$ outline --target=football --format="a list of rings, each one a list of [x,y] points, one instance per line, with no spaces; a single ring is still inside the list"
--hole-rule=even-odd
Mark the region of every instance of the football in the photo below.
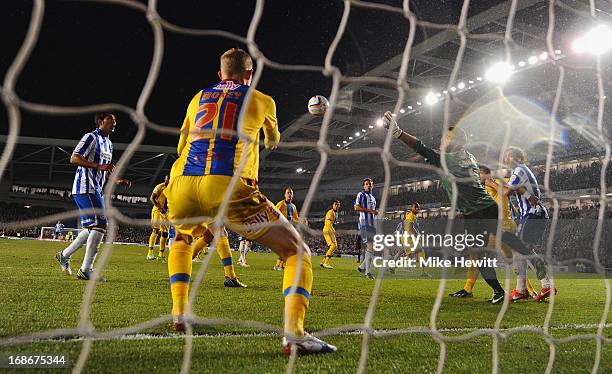
[[[324,115],[326,111],[329,106],[329,102],[324,96],[318,95],[314,95],[316,96],[311,97],[308,103],[308,110],[311,114],[316,116],[320,116]]]

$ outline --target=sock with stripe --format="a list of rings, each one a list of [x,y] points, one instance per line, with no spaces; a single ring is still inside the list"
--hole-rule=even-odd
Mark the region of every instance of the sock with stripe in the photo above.
[[[159,251],[159,257],[163,257],[163,256],[166,246],[168,238],[166,233],[163,233],[160,238]]]
[[[173,302],[172,313],[173,316],[184,315],[188,300],[188,295],[192,265],[191,257],[192,253],[192,247],[183,241],[175,241],[173,244],[168,256],[168,268],[172,298]]]
[[[467,271],[466,276],[467,276],[465,284],[463,289],[468,292],[472,293],[474,285],[480,273],[477,267],[473,266],[471,266]]]
[[[291,289],[297,273],[297,267],[300,255],[294,255],[287,258],[285,270],[283,276],[283,294],[285,301],[285,320],[284,327],[285,333],[300,337],[304,336],[304,320],[309,301],[312,288],[313,277],[311,260],[310,256],[304,254],[301,259],[301,269],[298,279],[297,288],[294,290]]]
[[[220,237],[217,244],[217,253],[220,258],[224,268],[224,273],[225,277],[232,279],[236,279],[236,276],[233,264],[233,260],[230,247],[228,237]]]
[[[151,254],[154,248],[156,243],[159,236],[156,232],[152,232],[149,239],[149,245],[150,253],[148,254]]]

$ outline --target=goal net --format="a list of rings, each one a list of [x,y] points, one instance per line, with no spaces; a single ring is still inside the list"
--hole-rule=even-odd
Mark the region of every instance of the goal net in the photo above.
[[[435,147],[455,124],[467,132],[479,163],[485,163],[496,169],[503,163],[502,156],[516,139],[534,138],[529,148],[539,161],[542,185],[550,213],[550,227],[544,241],[544,252],[553,286],[560,267],[578,260],[603,279],[604,288],[593,292],[605,293],[600,319],[588,334],[575,334],[559,338],[553,335],[556,294],[551,295],[545,319],[540,324],[508,328],[504,323],[511,302],[505,298],[492,327],[450,331],[442,327],[439,318],[444,300],[450,290],[447,285],[450,275],[443,269],[432,296],[429,325],[385,330],[374,329],[374,320],[387,271],[378,271],[368,306],[360,325],[339,326],[315,332],[317,336],[326,337],[349,333],[363,335],[356,372],[363,373],[368,367],[372,338],[410,334],[426,334],[438,345],[436,372],[443,373],[447,365],[452,344],[484,337],[490,338],[490,366],[493,373],[502,371],[500,352],[502,343],[518,335],[534,336],[548,345],[546,372],[552,372],[559,352],[566,344],[586,340],[594,343],[591,372],[605,371],[602,360],[611,342],[607,325],[612,294],[602,258],[610,244],[604,240],[610,205],[609,175],[610,143],[608,133],[605,72],[609,65],[602,55],[586,59],[579,64],[566,61],[567,39],[558,35],[564,27],[558,20],[560,12],[577,20],[577,29],[587,30],[603,16],[595,1],[588,2],[517,0],[497,3],[477,14],[469,13],[475,1],[463,0],[458,23],[444,24],[421,20],[410,1],[387,3],[350,0],[342,2],[343,12],[322,64],[281,63],[270,58],[259,48],[260,22],[267,9],[263,0],[257,0],[246,35],[211,29],[197,29],[174,24],[158,12],[157,1],[101,0],[90,6],[117,6],[141,13],[151,27],[154,49],[147,76],[135,108],[110,102],[84,106],[60,106],[23,100],[17,84],[43,30],[45,1],[35,0],[26,36],[2,83],[2,97],[9,117],[9,131],[0,161],[0,176],[6,179],[22,126],[21,114],[25,111],[43,115],[73,115],[112,110],[130,116],[137,125],[137,133],[118,161],[105,189],[107,207],[105,213],[109,220],[106,243],[96,262],[95,275],[101,274],[109,263],[118,226],[126,224],[147,227],[150,221],[126,217],[114,205],[112,198],[118,178],[128,167],[147,131],[178,135],[177,127],[160,125],[145,113],[145,108],[154,90],[163,63],[168,34],[224,38],[229,46],[243,42],[256,64],[251,88],[259,87],[267,69],[298,73],[319,74],[332,80],[332,90],[325,94],[331,106],[321,121],[306,114],[295,120],[281,135],[280,151],[285,153],[310,151],[319,156],[316,167],[309,171],[310,181],[300,212],[301,219],[308,219],[327,171],[336,159],[350,160],[356,164],[375,159],[384,172],[379,185],[379,233],[383,232],[383,218],[397,193],[393,184],[410,178],[415,170],[436,180],[447,178],[452,186],[448,206],[433,206],[427,209],[431,217],[443,217],[446,232],[451,232],[456,223],[459,199],[457,187],[458,177],[451,173],[444,156],[438,169],[413,156],[402,158],[401,144],[375,124],[386,110],[393,112],[401,128],[413,130]],[[399,55],[365,75],[349,76],[334,64],[339,44],[347,36],[349,19],[356,12],[370,12],[380,17],[397,17],[407,29],[404,48]],[[92,353],[93,342],[137,334],[172,320],[169,314],[134,325],[103,331],[96,329],[91,320],[97,283],[89,282],[84,291],[78,326],[0,337],[0,347],[76,335],[84,340],[72,371],[82,373]],[[561,208],[586,197],[590,199],[594,219],[583,225],[591,235],[589,259],[577,254],[564,261],[555,261],[555,237],[569,226],[562,223]],[[582,139],[585,154],[596,159],[596,179],[590,191],[574,187],[561,192],[555,184],[562,171],[555,157],[559,148],[563,148],[568,124],[573,135]],[[505,96],[502,88],[484,86],[512,74],[528,74],[530,68],[541,65],[550,71],[552,91],[533,93],[547,108],[524,103],[523,98]],[[336,109],[346,110],[346,97],[366,86],[369,93],[382,94],[369,102],[352,99],[354,107],[367,107],[377,112],[376,119],[364,125],[338,125]],[[499,47],[494,57],[501,64],[488,75],[463,70],[464,59],[476,49],[487,49],[494,44]],[[255,329],[280,336],[281,328],[251,320],[210,319],[195,315],[189,310],[188,319],[198,326],[231,325],[251,331]],[[423,77],[414,75],[415,69],[428,62],[446,69],[442,86],[430,89],[416,88]],[[5,227],[29,227],[77,217],[77,210],[43,218],[3,223]],[[426,55],[428,43],[454,43],[457,52],[445,60]],[[582,94],[590,98],[586,101],[568,100],[566,85],[574,78],[590,82]],[[194,303],[210,264],[210,255],[191,279],[190,304]],[[194,350],[194,335],[185,334],[181,371],[190,372]],[[430,115],[431,126],[415,130],[413,118],[427,112],[427,105],[437,105],[439,116]],[[542,14],[541,25],[517,25],[516,15],[525,10]],[[540,44],[526,53],[517,40],[522,34],[542,32],[536,36]],[[311,128],[320,124],[316,137],[288,140],[297,129]],[[322,238],[321,232],[303,223],[298,226],[304,237]],[[574,113],[572,105],[589,105],[588,120]],[[199,217],[226,223],[227,200],[216,217]],[[293,372],[299,359],[294,352],[287,362],[286,372]],[[512,289],[511,267],[506,267],[505,290]],[[42,227],[40,237],[47,238],[54,235],[53,227]],[[417,45],[416,40],[423,30],[435,33]],[[357,235],[354,229],[339,230],[339,235]],[[355,165],[355,173],[367,177],[369,172]],[[442,258],[449,258],[450,250],[441,247]],[[275,151],[261,151],[262,165],[267,154]],[[468,113],[457,122],[457,111]],[[384,64],[395,65],[394,69],[385,71]],[[495,240],[495,248],[501,251],[501,241]],[[360,142],[364,137],[377,141]],[[231,187],[238,179],[235,172]],[[410,310],[410,300],[403,310]],[[498,233],[503,229],[499,220]]]
[[[54,227],[45,226],[41,228],[39,239],[44,240],[52,239],[63,240],[71,240],[75,238],[79,233],[82,229],[72,228],[62,228],[58,234]]]

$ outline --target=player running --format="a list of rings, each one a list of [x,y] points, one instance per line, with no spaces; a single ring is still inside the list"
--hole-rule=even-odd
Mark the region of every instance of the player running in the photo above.
[[[64,225],[58,220],[54,227],[54,234],[53,239],[59,240],[61,236],[61,232],[64,228]]]
[[[164,193],[169,181],[169,176],[165,176],[164,182],[156,185],[150,196],[150,200],[153,205],[151,212],[151,224],[152,232],[149,239],[149,248],[146,260],[155,260],[154,249],[158,236],[159,238],[159,252],[158,259],[164,260],[164,252],[168,238],[169,224],[167,217],[167,199]]]
[[[227,200],[227,209],[223,218],[228,227],[240,235],[256,241],[271,249],[286,260],[282,290],[285,301],[283,352],[289,354],[294,346],[299,353],[335,352],[336,348],[306,333],[303,326],[312,288],[312,270],[310,249],[300,237],[297,231],[278,210],[258,189],[259,137],[263,128],[264,144],[267,149],[275,149],[280,140],[274,100],[257,90],[249,88],[253,71],[252,59],[244,50],[233,48],[224,53],[221,57],[219,74],[220,82],[197,93],[190,102],[182,128],[178,148],[179,157],[173,165],[166,193],[169,207],[169,218],[177,231],[177,236],[170,251],[168,265],[173,303],[172,312],[175,330],[183,332],[188,322],[185,318],[192,267],[191,256],[193,238],[203,235],[222,203]],[[234,173],[239,173],[237,183],[232,191],[227,189]],[[200,223],[192,223],[185,220],[197,217],[211,217]],[[242,169],[237,168],[244,153],[245,158]],[[237,120],[242,112],[241,123]]]
[[[497,203],[486,191],[480,180],[477,163],[473,155],[464,148],[468,138],[463,130],[452,127],[448,129],[446,137],[442,139],[440,149],[445,151],[445,158],[448,171],[456,178],[457,196],[457,210],[462,213],[465,221],[465,228],[469,234],[484,236],[484,247],[488,244],[489,234],[497,231],[498,209]],[[398,139],[424,158],[427,162],[439,168],[441,167],[441,156],[440,152],[427,147],[418,139],[400,129],[391,112],[387,111],[383,117],[384,127],[390,130],[394,138]],[[478,269],[485,280],[493,290],[494,294],[490,301],[494,304],[502,302],[505,296],[505,292],[498,280],[494,268],[483,266]],[[502,241],[518,252],[525,254],[529,251],[523,242],[511,233],[503,233]],[[452,182],[442,175],[440,179],[442,186],[450,198],[452,198]]]
[[[320,267],[326,269],[333,269],[333,267],[329,265],[329,260],[333,255],[336,250],[338,245],[335,233],[334,225],[337,217],[337,213],[341,203],[339,200],[334,200],[331,205],[330,209],[326,213],[324,226],[323,231],[323,235],[327,245],[329,247],[320,264]]]
[[[86,252],[81,266],[77,274],[77,279],[84,280],[90,280],[93,272],[93,267],[99,246],[106,231],[107,221],[104,211],[105,207],[103,189],[108,176],[113,170],[112,157],[113,147],[109,135],[114,132],[117,122],[114,113],[100,113],[95,115],[94,120],[97,127],[94,131],[85,134],[75,148],[71,156],[70,162],[77,167],[72,192],[73,198],[81,214],[80,218],[83,229],[72,243],[62,251],[56,253],[55,257],[61,268],[67,275],[71,275],[70,258],[82,245],[86,244]],[[125,179],[120,179],[116,182],[129,188],[132,183]]]
[[[358,212],[359,216],[358,227],[362,241],[362,242],[366,247],[363,261],[358,268],[359,272],[364,273],[365,279],[375,279],[371,273],[371,269],[373,258],[373,244],[374,236],[376,233],[375,220],[379,210],[376,210],[376,200],[372,193],[373,187],[373,181],[369,178],[365,178],[362,183],[363,190],[357,194],[353,209]]]
[[[287,187],[284,191],[284,199],[280,201],[276,204],[276,208],[280,211],[287,220],[296,224],[299,224],[299,218],[296,205],[293,202],[294,193],[291,187]],[[285,267],[286,262],[283,258],[279,256],[275,264],[274,269],[278,271],[283,271]]]

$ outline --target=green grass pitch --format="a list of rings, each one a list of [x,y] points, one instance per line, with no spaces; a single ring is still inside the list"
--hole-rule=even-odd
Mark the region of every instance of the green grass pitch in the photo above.
[[[0,338],[45,330],[77,326],[85,283],[64,275],[52,257],[65,243],[0,239],[0,301]],[[98,283],[91,311],[91,321],[97,330],[106,331],[140,323],[170,313],[171,303],[166,264],[155,261],[145,261],[146,247],[116,245],[104,274],[108,282]],[[250,269],[237,268],[239,278],[249,286],[245,289],[229,289],[222,287],[223,271],[216,254],[210,253],[214,257],[194,307],[195,312],[201,317],[259,321],[281,327],[282,323],[281,273],[272,269],[275,255],[249,253]],[[192,372],[234,373],[238,372],[283,373],[288,360],[281,353],[279,336],[234,326],[210,327],[200,326],[195,329]],[[334,258],[331,262],[335,270],[314,269],[314,287],[306,324],[307,330],[314,332],[329,328],[363,323],[375,282],[363,279],[356,270],[356,260]],[[143,332],[139,339],[118,339],[95,342],[85,370],[92,373],[179,372],[185,340],[170,333],[170,323]],[[384,279],[373,323],[375,329],[387,330],[428,325],[439,282],[434,279],[420,279],[417,273],[405,273]],[[556,281],[559,291],[551,321],[551,332],[555,338],[595,333],[594,325],[600,322],[605,304],[605,288],[602,278],[565,277]],[[430,335],[413,333],[389,337],[375,337],[370,340],[366,372],[398,372],[427,373],[436,371],[440,348]],[[491,296],[485,282],[478,280],[472,300],[444,297],[436,324],[448,336],[457,336],[481,328],[493,328],[500,306],[487,304],[484,299]],[[541,335],[521,333],[502,340],[500,347],[500,372],[505,373],[544,373],[549,354],[548,345]],[[296,372],[318,372],[353,373],[358,366],[363,336],[357,332],[326,337],[329,342],[338,346],[338,353],[331,355],[298,357]],[[448,344],[444,373],[482,373],[491,371],[493,338],[486,336]],[[595,342],[592,338],[557,345],[554,373],[590,373],[595,355]],[[68,353],[72,363],[76,362],[82,342],[76,338],[0,347],[0,354],[19,353]],[[525,325],[542,326],[548,305],[524,302],[510,305],[502,323],[504,329]],[[612,346],[605,344],[599,372],[612,372]],[[464,281],[453,279],[447,281],[445,295],[460,288]],[[83,253],[81,249],[72,260],[73,269],[78,269]],[[317,266],[320,258],[313,258],[313,263]],[[200,265],[194,263],[194,275]]]

